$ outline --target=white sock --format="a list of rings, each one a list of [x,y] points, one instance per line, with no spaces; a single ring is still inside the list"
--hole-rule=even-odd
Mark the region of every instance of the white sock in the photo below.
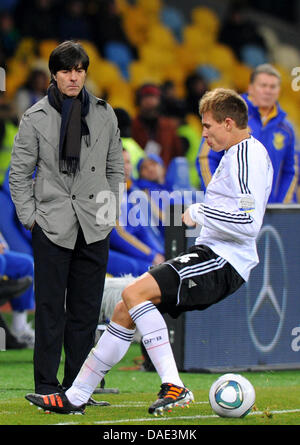
[[[142,336],[142,340],[146,350],[153,364],[161,379],[162,383],[171,383],[183,387],[184,385],[179,376],[176,364],[169,340],[168,330],[164,319],[155,306],[150,302],[145,302],[136,306],[129,310],[130,315],[137,328],[140,332]]]
[[[13,311],[12,314],[12,323],[11,328],[13,332],[22,332],[24,329],[27,323],[27,311],[21,311],[23,312],[17,311]]]
[[[124,357],[132,341],[135,331],[121,326],[114,322],[110,322],[105,331],[100,338],[96,346],[93,348],[82,366],[80,371],[73,383],[71,388],[66,391],[66,395],[68,399],[73,405],[78,406],[86,403],[93,393],[97,386],[108,371]]]

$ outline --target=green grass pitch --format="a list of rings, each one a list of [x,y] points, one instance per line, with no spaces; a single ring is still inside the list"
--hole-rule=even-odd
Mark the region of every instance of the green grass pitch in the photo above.
[[[195,402],[188,408],[177,408],[161,417],[154,417],[148,414],[148,407],[155,399],[160,386],[160,380],[156,373],[137,370],[120,369],[134,366],[134,359],[141,354],[139,345],[132,344],[126,356],[106,377],[106,388],[118,388],[119,394],[98,394],[94,396],[95,400],[107,400],[112,405],[105,407],[87,407],[85,416],[71,415],[47,414],[31,405],[25,400],[24,395],[29,392],[33,392],[33,369],[32,362],[33,350],[8,351],[0,352],[0,425],[104,425],[113,427],[119,425],[159,425],[163,426],[170,425],[300,425],[300,371],[270,371],[247,373],[241,373],[250,380],[256,391],[256,402],[253,410],[248,416],[242,419],[224,419],[216,416],[209,405],[208,398],[209,389],[213,381],[221,374],[181,373],[184,384],[194,392]],[[63,364],[63,358],[60,369],[61,376]]]

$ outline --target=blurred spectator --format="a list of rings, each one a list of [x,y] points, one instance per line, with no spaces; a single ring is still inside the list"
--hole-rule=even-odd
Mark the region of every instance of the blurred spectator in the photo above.
[[[132,120],[129,114],[125,109],[121,108],[115,108],[114,111],[117,117],[119,130],[120,130],[120,134],[123,146],[127,150],[130,155],[130,160],[132,167],[132,177],[136,180],[138,176],[137,165],[140,159],[141,159],[145,156],[145,152],[139,145],[132,137],[131,130],[131,124]]]
[[[19,297],[10,299],[10,303],[12,308],[12,322],[11,331],[12,333],[20,343],[25,343],[29,349],[34,347],[34,331],[27,319],[28,315],[28,310],[34,310],[33,270],[33,258],[29,255],[23,254],[16,252],[10,251],[6,242],[0,233],[0,277],[6,276],[11,279],[16,279],[24,277],[30,277],[29,285],[25,291]]]
[[[28,346],[24,343],[20,343],[11,332],[11,331],[1,313],[0,314],[0,328],[3,328],[5,332],[6,342],[5,346],[7,350],[11,350],[24,349]]]
[[[12,57],[17,47],[20,40],[20,34],[18,29],[16,28],[14,18],[12,14],[8,12],[2,12],[0,15],[0,39],[2,50],[6,58]]]
[[[144,200],[140,205],[132,202],[129,195],[134,192],[139,192],[139,190],[133,182],[131,176],[132,168],[129,153],[123,149],[125,179],[127,187],[124,193],[121,208],[121,214],[116,226],[112,231],[110,235],[110,251],[107,272],[114,276],[118,276],[130,273],[135,276],[140,275],[148,270],[151,265],[158,264],[164,260],[164,245],[156,235],[148,221],[149,213],[148,200]],[[138,205],[139,210],[135,213],[133,208],[135,204]]]
[[[128,39],[123,27],[120,11],[116,0],[94,0],[89,2],[88,7],[88,11],[90,11],[90,18],[93,29],[93,39],[101,55],[104,57],[105,51],[105,45],[109,42],[117,42],[125,44],[130,50],[134,58],[137,58],[137,49],[132,45]]]
[[[45,96],[46,94],[49,83],[49,78],[47,74],[44,70],[38,69],[33,69],[29,75],[29,77],[25,85],[20,88],[17,92],[15,96],[15,105],[17,114],[19,119],[21,118],[23,114],[26,110]]]
[[[32,279],[29,275],[22,278],[11,279],[6,276],[0,276],[0,307],[6,303],[12,298],[16,298],[26,291],[28,287],[32,284]],[[1,243],[0,248],[1,250]]]
[[[199,115],[199,103],[202,97],[207,90],[208,89],[208,85],[204,77],[198,72],[194,72],[186,77],[185,82],[185,88],[186,92],[185,96],[186,106],[186,120],[194,129],[198,134],[200,138],[202,134],[202,124],[201,119]]]
[[[265,58],[267,59],[267,50],[266,45],[256,26],[252,21],[248,19],[245,13],[245,2],[238,0],[232,2],[228,11],[227,17],[224,21],[219,33],[219,41],[227,45],[232,49],[239,60],[242,60],[243,56],[243,49],[249,45],[254,46],[262,50],[265,54]]]
[[[162,159],[157,155],[152,153],[148,155],[144,158],[140,160],[137,167],[139,172],[139,179],[135,182],[141,189],[145,189],[147,184],[149,190],[165,190],[165,176],[166,170]]]
[[[187,76],[185,80],[185,85],[186,93],[185,97],[187,110],[186,109],[187,113],[191,113],[195,115],[199,118],[199,102],[202,97],[208,89],[208,85],[206,83],[204,78],[198,73],[194,72]]]
[[[138,110],[137,115],[132,122],[132,136],[144,150],[146,154],[154,153],[161,157],[166,167],[174,157],[181,156],[183,151],[181,142],[176,132],[176,125],[169,119],[161,114],[161,91],[159,87],[153,84],[145,84],[137,90],[136,102]]]
[[[32,37],[36,40],[53,39],[58,39],[58,13],[61,13],[61,7],[56,0],[23,0],[18,3],[15,13],[16,21],[19,30],[23,37]]]
[[[10,279],[6,276],[4,277],[0,277],[0,307],[7,303],[12,299],[20,297],[32,284],[32,276],[25,276],[21,278],[14,279]],[[25,342],[20,342],[12,333],[0,311],[0,327],[4,329],[6,337],[6,342],[5,346],[7,350],[16,349],[24,349],[28,347]]]
[[[62,13],[59,23],[59,38],[61,41],[68,40],[92,40],[92,34],[89,23],[87,17],[85,13],[85,3],[81,0],[68,0],[65,5],[64,15]]]
[[[6,118],[0,116],[0,188],[4,181],[7,170],[10,164],[12,147],[13,147],[14,138],[17,133],[18,129],[14,122],[8,117]]]
[[[194,128],[194,127],[187,122],[187,108],[184,100],[177,99],[172,96],[164,98],[163,105],[163,114],[174,121],[177,129],[177,133],[181,140],[183,148],[183,155],[188,160],[189,166],[189,181],[194,188],[199,189],[200,187],[200,182],[196,167],[196,160],[201,139],[198,133]]]
[[[274,169],[273,184],[271,193],[269,199],[269,203],[290,203],[295,201],[295,195],[297,180],[297,168],[295,158],[295,136],[292,124],[286,119],[286,114],[280,106],[278,102],[281,86],[281,77],[278,71],[269,64],[265,64],[259,66],[252,72],[247,94],[242,95],[248,106],[248,123],[250,133],[264,145],[268,152]],[[197,166],[203,188],[206,188],[224,153],[225,152],[214,152],[204,140],[201,145],[197,159]]]
[[[176,87],[173,81],[171,80],[167,80],[160,86],[161,90],[161,93],[162,103],[164,103],[164,101],[168,101],[170,99],[177,99]]]
[[[162,159],[156,155],[150,155],[146,157],[144,151],[131,136],[131,119],[129,114],[124,109],[116,108],[114,110],[117,116],[120,133],[124,149],[129,153],[124,153],[125,173],[127,180],[127,189],[135,190],[140,189],[146,193],[147,201],[147,213],[149,214],[144,216],[147,221],[147,226],[150,227],[158,241],[160,246],[164,246],[164,237],[163,216],[160,204],[151,198],[151,191],[156,190],[161,191],[166,189],[164,185],[165,179],[165,170]]]
[[[157,226],[163,240],[165,236],[166,210],[170,203],[169,199],[171,190],[166,186],[166,169],[162,160],[157,154],[148,154],[145,158],[140,160],[138,164],[139,177],[135,182],[138,188],[144,191],[148,197],[150,207],[152,214],[152,224]]]
[[[9,168],[6,172],[5,176],[0,188],[0,231],[5,239],[10,249],[13,251],[27,254],[31,256],[33,255],[32,242],[32,236],[30,231],[26,230],[19,220],[16,213],[16,209],[13,202],[12,202],[9,185]]]

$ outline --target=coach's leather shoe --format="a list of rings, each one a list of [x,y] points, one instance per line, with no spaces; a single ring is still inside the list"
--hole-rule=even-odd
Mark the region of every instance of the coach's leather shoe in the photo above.
[[[91,397],[90,397],[86,404],[86,406],[110,406],[110,403],[105,401],[97,401]],[[67,388],[62,386],[60,383],[57,388],[60,393],[65,393],[67,390]]]
[[[24,397],[31,403],[41,408],[46,412],[53,412],[63,414],[85,414],[84,410],[85,404],[79,406],[75,406],[70,403],[65,394],[63,392],[59,393],[55,393],[46,395],[34,394],[28,394]]]
[[[91,397],[90,397],[86,405],[89,406],[110,406],[110,403],[105,401],[97,401]]]

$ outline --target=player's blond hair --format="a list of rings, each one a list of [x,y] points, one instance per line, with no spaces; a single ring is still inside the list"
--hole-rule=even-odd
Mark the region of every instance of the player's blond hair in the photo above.
[[[239,129],[247,128],[248,122],[248,108],[244,99],[235,91],[231,89],[217,88],[213,90],[206,92],[202,98],[199,105],[199,112],[201,116],[206,112],[211,112],[214,120],[220,123],[229,117],[234,121]]]

